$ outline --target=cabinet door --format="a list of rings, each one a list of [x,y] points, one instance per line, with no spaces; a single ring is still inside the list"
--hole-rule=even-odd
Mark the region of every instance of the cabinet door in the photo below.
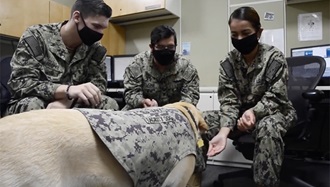
[[[108,27],[104,32],[104,34],[101,40],[101,44],[105,47],[106,47],[108,56],[109,55],[120,55],[125,54],[125,29],[122,27],[111,23],[110,22]]]
[[[113,12],[112,18],[113,17],[121,16],[125,15],[128,15],[136,13],[164,8],[165,6],[165,0],[118,0],[105,0],[106,3],[112,8]]]
[[[213,109],[216,110],[220,110],[220,104],[218,98],[218,93],[216,92],[214,93],[213,94]]]
[[[65,20],[69,20],[71,16],[71,8],[61,4],[53,1],[49,1],[49,21],[50,23],[59,22],[63,22]]]
[[[213,110],[214,109],[213,107],[214,103],[213,105],[214,100],[213,93],[200,93],[200,97],[199,101],[197,105],[197,108],[201,111]]]
[[[6,35],[20,37],[26,29],[28,27],[32,25],[48,23],[49,21],[49,2],[45,0],[0,0],[0,33]]]

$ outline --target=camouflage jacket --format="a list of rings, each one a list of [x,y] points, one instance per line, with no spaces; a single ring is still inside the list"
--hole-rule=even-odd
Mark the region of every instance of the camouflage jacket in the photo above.
[[[11,61],[12,73],[8,83],[11,89],[12,97],[12,103],[26,97],[30,97],[32,96],[41,98],[46,101],[50,102],[54,100],[54,93],[58,86],[62,84],[72,84],[76,85],[88,82],[91,82],[99,88],[104,93],[106,89],[106,69],[104,61],[106,52],[106,49],[98,43],[96,43],[89,47],[83,44],[78,47],[74,54],[70,54],[62,40],[60,33],[61,26],[67,22],[62,23],[56,23],[32,26],[27,29],[22,36],[19,42],[16,50]]]
[[[252,108],[253,110],[257,121],[266,116],[281,112],[286,118],[288,123],[292,122],[296,118],[296,114],[291,102],[289,101],[287,93],[288,70],[287,63],[283,54],[283,53],[274,47],[266,44],[259,44],[259,49],[258,54],[251,66],[248,66],[239,52],[235,49],[229,53],[225,60],[220,62],[219,75],[218,96],[220,104],[220,123],[222,127],[228,127],[232,128],[236,125],[237,121],[243,111]]]
[[[150,187],[161,186],[170,172],[179,161],[190,154],[196,155],[196,139],[192,128],[186,117],[178,109],[163,108],[159,107],[155,108],[135,109],[127,111],[117,111],[90,109],[76,109],[83,113],[93,129],[113,155],[124,168],[132,179],[135,187]]]
[[[153,61],[153,57],[150,51],[146,51],[135,56],[133,61],[126,69],[124,75],[125,99],[126,104],[125,109],[129,109],[141,107],[140,104],[143,98],[147,98],[156,100],[159,106],[180,101],[185,101],[197,105],[199,98],[199,77],[196,68],[191,64],[189,60],[184,58],[183,56],[176,53],[175,56],[175,61],[172,66],[168,71],[161,73],[154,67]]]

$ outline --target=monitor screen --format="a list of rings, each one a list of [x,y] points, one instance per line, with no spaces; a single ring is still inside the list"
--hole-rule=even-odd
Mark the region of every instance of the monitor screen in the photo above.
[[[105,61],[106,66],[107,80],[108,82],[112,80],[112,77],[111,74],[112,76],[111,71],[111,61],[112,57],[110,56],[106,56]]]
[[[297,56],[320,56],[324,58],[326,62],[326,69],[321,80],[320,81],[319,85],[325,86],[329,86],[330,84],[330,44],[325,44],[327,45],[310,46],[306,47],[294,48],[291,49],[291,55],[292,57]]]
[[[116,55],[112,56],[112,69],[113,81],[123,81],[124,77],[123,76],[126,68],[132,61],[135,55],[136,54],[132,54],[128,55]]]

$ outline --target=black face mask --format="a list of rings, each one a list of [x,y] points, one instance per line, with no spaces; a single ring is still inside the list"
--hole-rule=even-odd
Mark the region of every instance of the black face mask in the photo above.
[[[245,55],[251,53],[255,48],[258,44],[258,41],[257,34],[255,33],[251,35],[239,40],[240,39],[230,38],[232,39],[232,43],[235,48],[241,53]]]
[[[101,39],[103,36],[103,34],[93,30],[86,26],[85,22],[81,14],[80,13],[83,22],[85,26],[80,30],[78,30],[78,24],[76,24],[77,26],[78,33],[83,43],[89,46],[90,46]]]
[[[157,62],[162,65],[168,65],[172,64],[174,60],[175,50],[170,50],[166,49],[160,50],[155,50],[154,48],[153,53],[153,55]]]

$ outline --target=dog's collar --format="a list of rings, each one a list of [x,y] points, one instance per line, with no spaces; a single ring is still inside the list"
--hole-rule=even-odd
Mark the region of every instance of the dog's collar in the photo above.
[[[196,129],[197,133],[196,131],[197,146],[200,148],[204,146],[204,144],[203,139],[199,136],[197,132],[198,132],[198,125],[192,113],[187,106],[183,106],[187,111],[195,125]]]
[[[187,111],[192,119],[197,129],[198,129],[198,125],[192,113],[187,106],[183,106]]]

